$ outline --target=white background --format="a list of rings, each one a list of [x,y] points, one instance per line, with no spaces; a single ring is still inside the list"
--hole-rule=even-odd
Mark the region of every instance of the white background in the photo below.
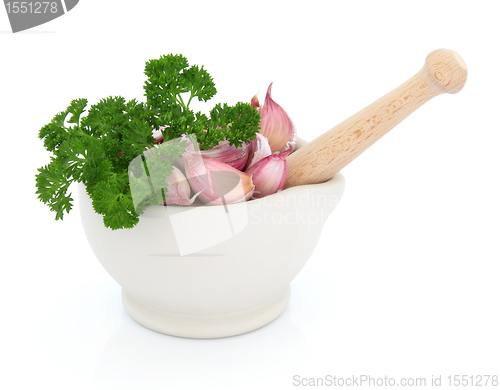
[[[11,34],[6,12],[0,9],[0,112],[3,224],[0,281],[0,387],[7,389],[294,389],[293,375],[303,378],[333,376],[416,377],[442,376],[444,389],[447,375],[500,375],[500,190],[499,179],[500,157],[499,105],[500,31],[496,1],[440,1],[285,1],[111,1],[83,0],[70,13],[49,23],[19,34]],[[35,196],[35,170],[48,162],[49,155],[37,137],[38,130],[75,98],[87,97],[91,104],[108,95],[121,95],[128,99],[143,97],[144,63],[163,54],[182,53],[194,64],[203,64],[215,80],[219,94],[202,109],[207,111],[217,102],[246,101],[273,81],[273,97],[293,117],[301,138],[311,140],[410,78],[422,67],[426,54],[439,47],[458,51],[470,68],[466,88],[456,95],[441,95],[427,103],[342,171],[347,181],[344,197],[326,224],[314,254],[292,284],[292,296],[286,311],[270,325],[245,335],[217,340],[189,340],[155,333],[134,322],[121,306],[120,289],[93,255],[82,230],[77,206],[61,223]]]

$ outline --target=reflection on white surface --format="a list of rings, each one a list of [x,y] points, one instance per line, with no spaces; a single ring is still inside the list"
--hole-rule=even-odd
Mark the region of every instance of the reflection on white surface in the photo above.
[[[113,334],[102,351],[95,368],[93,383],[97,388],[108,389],[119,383],[121,388],[135,388],[139,385],[154,384],[162,388],[172,385],[176,388],[195,388],[188,386],[208,382],[222,382],[226,384],[244,380],[246,384],[254,378],[251,371],[259,372],[259,382],[263,383],[261,373],[269,370],[270,365],[277,364],[281,361],[286,362],[290,352],[306,348],[306,341],[303,335],[291,320],[289,307],[276,320],[264,327],[250,333],[222,339],[188,339],[169,336],[152,331],[133,321],[123,309],[123,322]]]

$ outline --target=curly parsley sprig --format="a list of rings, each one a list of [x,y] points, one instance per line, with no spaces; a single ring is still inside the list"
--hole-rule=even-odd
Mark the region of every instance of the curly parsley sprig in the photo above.
[[[250,104],[239,102],[233,106],[217,104],[210,112],[210,116],[190,110],[189,105],[194,98],[204,102],[210,100],[217,92],[212,78],[204,68],[193,64],[190,68],[186,57],[170,54],[157,59],[148,61],[145,68],[147,78],[144,88],[147,102],[127,101],[122,97],[108,97],[91,106],[86,116],[82,116],[89,102],[85,99],[73,100],[66,110],[59,113],[39,131],[39,137],[48,151],[52,152],[50,163],[38,169],[36,183],[38,198],[56,213],[56,220],[63,219],[63,215],[71,210],[73,200],[68,192],[71,183],[80,182],[85,184],[95,211],[103,216],[104,225],[112,229],[131,228],[137,224],[140,215],[148,204],[156,204],[165,197],[166,188],[146,196],[139,206],[134,205],[130,188],[129,163],[144,152],[146,148],[152,148],[155,140],[152,134],[153,129],[163,128],[162,133],[166,141],[178,138],[185,134],[194,134],[203,149],[210,149],[226,139],[232,145],[238,146],[255,138],[260,122],[260,115]],[[168,151],[172,160],[180,156],[185,149],[176,144]],[[163,164],[165,177],[172,171],[172,161]]]

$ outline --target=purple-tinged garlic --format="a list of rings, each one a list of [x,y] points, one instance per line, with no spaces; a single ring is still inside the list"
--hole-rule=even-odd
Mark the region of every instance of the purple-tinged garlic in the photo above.
[[[257,133],[256,138],[250,141],[247,164],[245,168],[245,171],[253,165],[262,159],[272,154],[272,152],[268,141],[266,137],[259,133]]]
[[[254,191],[255,187],[252,181],[251,175],[244,173],[225,163],[213,158],[195,153],[184,153],[183,157],[186,176],[190,184],[191,188],[194,192],[199,192],[198,198],[203,204],[216,205],[229,204],[247,200],[251,197]]]
[[[229,145],[229,141],[222,141],[215,147],[211,149],[205,150],[201,150],[200,153],[205,156],[209,157],[214,158],[227,164],[239,170],[242,170],[246,164],[248,159],[248,144],[244,143],[239,148],[233,145]]]
[[[272,154],[262,159],[244,172],[251,175],[252,175],[252,180],[255,186],[255,190],[252,198],[261,198],[273,194],[282,189],[285,183],[287,175],[287,165],[286,158],[292,150],[291,145],[289,148],[283,152]]]
[[[188,205],[192,204],[198,195],[197,193],[191,198],[191,189],[188,181],[185,176],[177,167],[173,166],[173,170],[170,175],[166,179],[167,183],[166,200],[166,204]]]
[[[294,124],[283,108],[272,99],[271,94],[272,82],[268,88],[264,103],[261,107],[256,94],[251,100],[251,105],[257,108],[261,116],[261,126],[260,133],[267,138],[272,151],[273,152],[284,152],[291,146],[292,150],[295,148],[297,137],[296,129]]]
[[[162,131],[163,130],[169,126],[160,126],[159,129],[154,129],[152,133],[152,134],[155,139],[154,144],[160,144],[164,142],[164,139]]]

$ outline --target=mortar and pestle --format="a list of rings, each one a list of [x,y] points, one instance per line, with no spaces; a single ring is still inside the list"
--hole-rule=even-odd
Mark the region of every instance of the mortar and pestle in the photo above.
[[[340,170],[424,103],[441,93],[457,93],[464,87],[467,76],[467,68],[462,58],[451,50],[441,49],[429,53],[422,69],[405,83],[309,143],[299,139],[296,150],[287,157],[288,173],[284,191],[263,198],[240,203],[209,207],[149,206],[135,227],[127,230],[111,230],[104,227],[101,216],[95,213],[83,184],[79,184],[79,200],[82,223],[93,252],[106,270],[122,288],[122,301],[129,315],[141,324],[156,331],[176,336],[195,338],[218,338],[245,333],[264,326],[280,315],[287,305],[290,294],[290,283],[309,259],[320,237],[323,225],[338,203],[344,190],[344,179]]]

